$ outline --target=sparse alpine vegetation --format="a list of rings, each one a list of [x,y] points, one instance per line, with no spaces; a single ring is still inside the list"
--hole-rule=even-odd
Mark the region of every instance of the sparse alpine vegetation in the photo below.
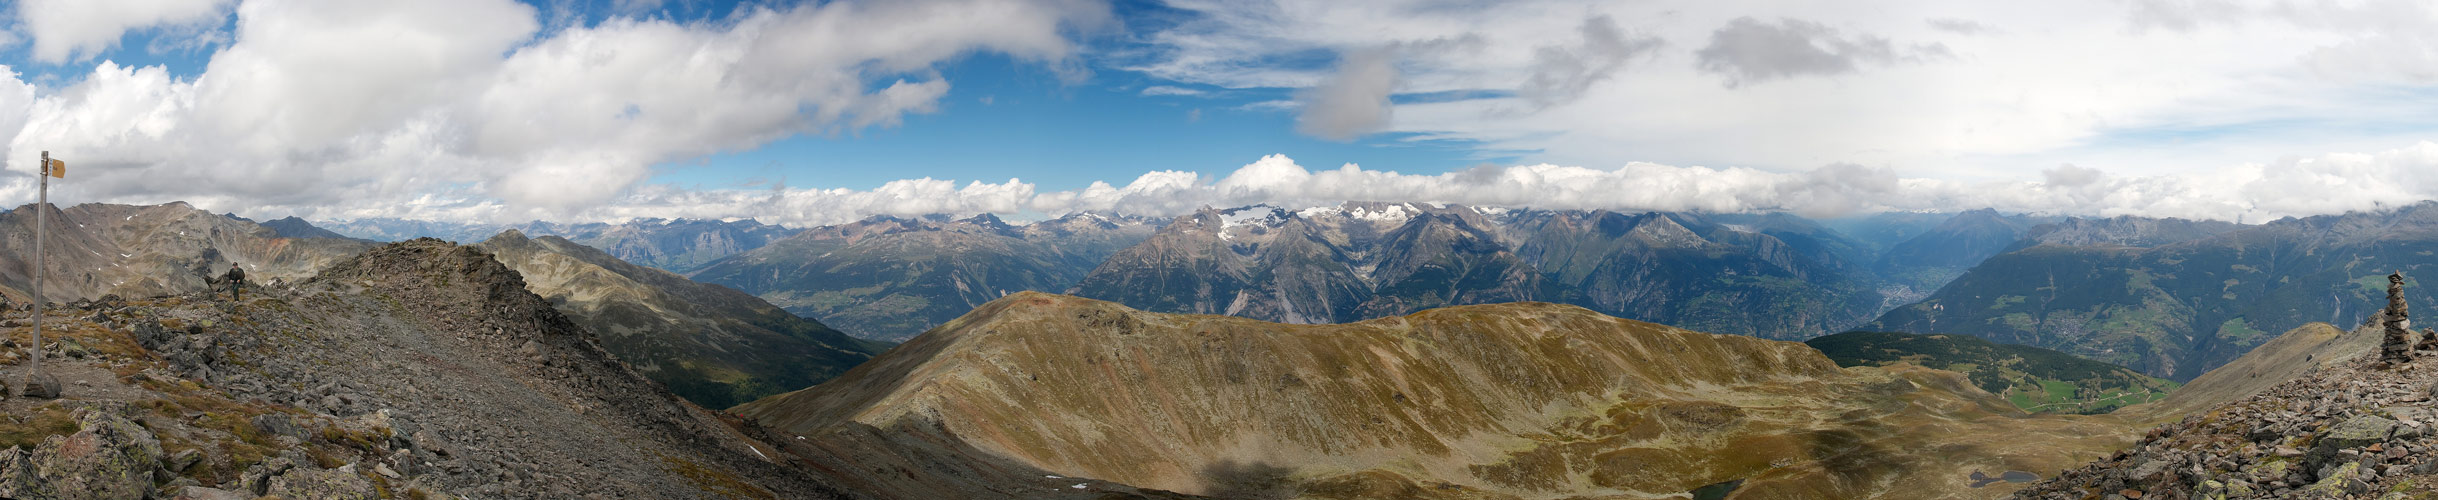
[[[1846,332],[1805,341],[1841,366],[1878,366],[1909,364],[1963,373],[1979,388],[2004,398],[2029,412],[2091,414],[2106,413],[2122,407],[2160,400],[2180,384],[2148,376],[2117,366],[2079,358],[2051,350],[2014,344],[1998,344],[1967,335],[1918,335],[1888,332]]]

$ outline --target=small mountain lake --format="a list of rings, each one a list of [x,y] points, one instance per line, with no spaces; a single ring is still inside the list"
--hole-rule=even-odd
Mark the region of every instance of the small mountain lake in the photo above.
[[[1973,481],[1969,486],[1973,488],[1981,488],[1993,483],[2001,481],[2016,483],[2027,483],[2036,481],[2040,479],[2036,474],[2024,471],[2009,470],[1996,477],[1987,476],[1984,472],[1976,470],[1970,474],[1969,478]]]

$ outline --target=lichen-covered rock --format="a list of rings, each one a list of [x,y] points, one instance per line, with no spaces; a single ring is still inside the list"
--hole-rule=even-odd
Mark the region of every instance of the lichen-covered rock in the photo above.
[[[31,460],[31,453],[18,446],[0,450],[0,498],[53,498],[58,496],[56,488],[40,478],[38,468]]]
[[[2369,485],[2361,479],[2362,471],[2359,464],[2349,462],[2339,466],[2332,472],[2309,486],[2305,491],[2314,496],[2332,498],[2347,497],[2369,490]]]
[[[370,481],[351,467],[345,467],[338,469],[320,469],[298,468],[271,478],[267,493],[271,496],[296,499],[366,500],[378,498],[377,492]]]
[[[2338,450],[2358,448],[2386,441],[2397,425],[2396,420],[2370,415],[2363,415],[2345,421],[2330,429],[2327,434],[2321,437],[2315,449],[2316,454],[2331,454]]]
[[[108,409],[84,408],[72,414],[80,429],[73,434],[51,437],[30,452],[13,449],[0,452],[0,498],[53,498],[63,500],[134,500],[148,497],[163,453],[160,444],[150,432]]]

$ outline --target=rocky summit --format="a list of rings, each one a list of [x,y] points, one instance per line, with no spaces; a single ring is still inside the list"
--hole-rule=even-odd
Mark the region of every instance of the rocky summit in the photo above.
[[[2438,395],[2438,359],[2426,356],[2397,370],[2381,370],[2369,355],[2318,368],[2253,396],[2155,428],[2131,448],[2021,491],[2018,498],[2426,498],[2438,491],[2438,416],[2431,403]]]
[[[2388,307],[2357,328],[2342,332],[2321,323],[2297,330],[2196,381],[2191,387],[2219,386],[2219,390],[2177,395],[2156,411],[2182,413],[2195,406],[2204,408],[2151,430],[2132,447],[2017,492],[2017,498],[2060,499],[2099,498],[2427,498],[2438,495],[2438,363],[2438,350],[2381,351],[2375,347],[2396,342],[2392,335],[2406,308],[2401,285],[2390,289]],[[2237,395],[2241,398],[2213,406],[2188,402],[2206,396]],[[2260,377],[2268,369],[2294,375]]]
[[[529,291],[520,275],[479,250],[428,239],[377,247],[292,286],[269,287],[239,304],[202,294],[88,301],[50,310],[46,370],[68,383],[60,400],[0,400],[0,497],[84,499],[191,498],[554,498],[825,498],[845,496],[802,469],[782,465],[776,447],[746,438],[721,419],[678,398],[602,348],[599,339]],[[20,310],[0,329],[12,346],[25,342]]]

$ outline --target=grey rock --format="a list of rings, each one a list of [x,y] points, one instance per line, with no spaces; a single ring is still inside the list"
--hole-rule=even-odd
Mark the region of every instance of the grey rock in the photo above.
[[[23,386],[19,387],[18,396],[27,398],[46,399],[55,399],[61,397],[64,393],[60,381],[52,374],[48,372],[43,372],[32,375]]]
[[[175,500],[250,500],[256,496],[235,491],[197,486],[186,486],[170,499]]]
[[[2327,459],[2339,456],[2341,451],[2350,451],[2376,443],[2384,442],[2390,437],[2397,426],[2397,421],[2381,417],[2364,415],[2346,420],[2330,429],[2325,435],[2321,436],[2311,452],[2309,462],[2320,463]]]
[[[189,448],[171,455],[164,461],[164,465],[169,471],[182,473],[201,462],[202,456],[199,450]]]
[[[299,469],[271,478],[266,495],[299,499],[366,500],[377,498],[377,491],[366,478],[350,469],[343,468],[328,470]]]
[[[267,413],[253,418],[251,422],[259,431],[269,435],[293,437],[299,439],[303,439],[307,437],[302,429],[293,422],[289,415],[278,413]]]
[[[50,437],[30,452],[14,448],[0,452],[0,497],[129,500],[145,498],[151,494],[162,453],[159,442],[150,432],[119,415],[112,409],[83,408],[72,413],[80,430],[68,435]]]
[[[13,447],[0,451],[0,498],[53,498],[58,496],[58,489],[40,477],[38,467],[32,460],[31,453],[19,447]]]

